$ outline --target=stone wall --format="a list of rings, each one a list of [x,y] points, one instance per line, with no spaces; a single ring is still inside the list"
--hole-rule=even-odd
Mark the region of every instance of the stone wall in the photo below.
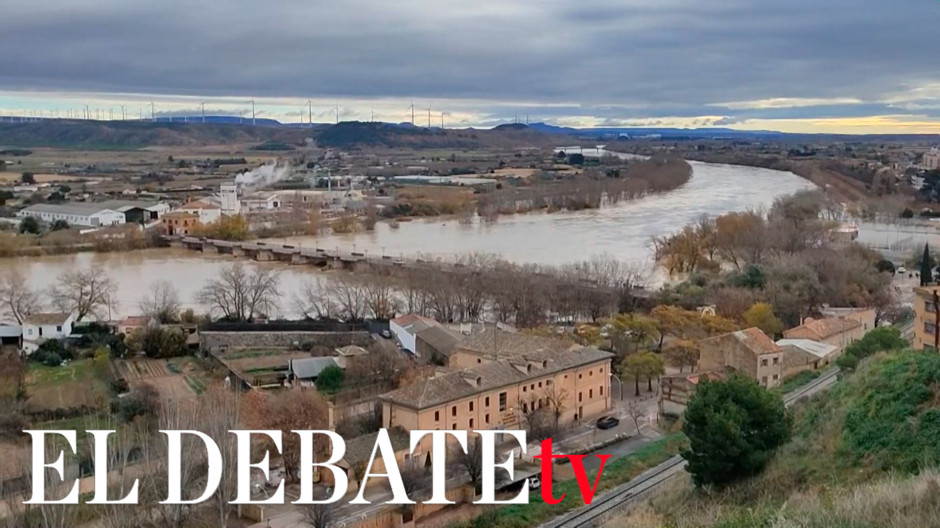
[[[221,346],[229,349],[238,348],[288,348],[303,345],[321,346],[336,348],[348,345],[367,346],[372,343],[371,335],[366,331],[344,332],[305,332],[301,331],[281,332],[227,332],[205,331],[199,333],[199,340],[201,348],[205,351],[218,352]]]

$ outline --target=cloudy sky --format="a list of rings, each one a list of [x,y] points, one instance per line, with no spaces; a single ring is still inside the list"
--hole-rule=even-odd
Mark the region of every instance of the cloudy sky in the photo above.
[[[204,0],[6,0],[0,16],[0,115],[68,115],[86,104],[102,118],[120,117],[122,103],[129,118],[150,113],[150,100],[158,114],[196,112],[204,101],[208,113],[249,114],[254,97],[258,116],[298,122],[310,98],[315,122],[332,121],[336,110],[345,119],[409,120],[413,100],[418,124],[426,124],[429,105],[435,126],[444,111],[446,126],[486,126],[526,119],[570,126],[710,126],[816,132],[940,132],[940,0],[435,0]]]

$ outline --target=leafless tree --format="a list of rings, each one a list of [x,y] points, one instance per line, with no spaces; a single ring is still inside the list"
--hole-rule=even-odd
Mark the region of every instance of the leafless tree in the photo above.
[[[482,445],[480,436],[474,436],[468,439],[467,447],[467,451],[462,450],[459,445],[455,444],[449,457],[454,467],[465,475],[474,486],[477,491],[479,491],[480,481],[482,474],[483,465],[482,456]]]
[[[551,412],[554,422],[554,426],[557,430],[559,426],[559,421],[563,412],[566,408],[565,403],[569,393],[563,389],[559,389],[555,383],[551,383],[547,388],[543,390],[542,395],[546,404],[546,408]]]
[[[5,275],[0,283],[0,313],[12,317],[18,324],[22,325],[27,315],[41,309],[41,302],[38,294],[29,288],[25,275],[16,269]]]
[[[639,420],[645,416],[645,413],[638,403],[633,403],[628,406],[627,410],[627,414],[632,420],[635,426],[637,434],[640,434]]]
[[[141,481],[142,491],[141,502],[149,511],[155,525],[162,528],[182,528],[191,514],[190,506],[178,504],[161,504],[168,494],[167,465],[169,454],[169,442],[168,437],[153,430],[148,430],[141,433],[140,447],[142,451],[141,464]],[[182,435],[182,449],[179,450],[181,487],[184,499],[193,499],[200,493],[205,477],[205,448],[201,441],[189,435]],[[201,414],[196,403],[188,400],[163,402],[157,413],[157,430],[199,430],[201,426]]]
[[[335,504],[314,504],[312,505],[306,505],[301,507],[301,512],[305,523],[312,528],[329,528],[333,522],[335,516],[334,513]]]
[[[235,507],[229,502],[234,499],[236,492],[236,473],[231,469],[236,467],[237,457],[237,445],[236,438],[229,431],[238,429],[240,409],[240,398],[238,392],[225,389],[220,386],[215,386],[201,397],[200,408],[202,415],[200,431],[206,434],[213,439],[219,448],[221,454],[224,471],[218,488],[210,500],[218,516],[219,526],[227,526],[228,520]]]
[[[197,299],[204,304],[209,306],[212,311],[220,312],[226,320],[247,321],[256,316],[266,314],[276,309],[278,299],[280,295],[278,272],[272,269],[258,268],[252,271],[239,262],[221,271],[218,278],[210,280],[198,293]]]
[[[366,306],[372,317],[378,319],[389,319],[394,318],[398,307],[398,299],[392,281],[387,277],[373,277],[362,278]]]
[[[151,284],[149,291],[140,301],[138,307],[141,313],[159,323],[167,324],[177,322],[179,318],[179,313],[181,308],[181,304],[178,292],[171,282],[164,280],[157,280]]]
[[[83,320],[86,316],[93,315],[100,319],[104,317],[104,310],[116,306],[117,283],[101,269],[90,269],[83,271],[67,271],[59,275],[56,283],[49,290],[49,296],[54,307],[61,311],[75,314],[77,322]]]
[[[87,424],[86,429],[116,430],[117,432],[111,435],[109,446],[111,457],[108,463],[109,475],[109,498],[124,498],[132,487],[137,476],[133,466],[138,462],[135,458],[139,450],[139,439],[147,437],[143,433],[147,426],[144,420],[137,420],[126,427],[119,427],[115,424],[103,423]],[[147,521],[149,508],[138,504],[119,504],[96,505],[94,508],[99,517],[101,526],[105,528],[124,528],[130,526],[141,526]],[[141,495],[145,494],[146,487],[139,483],[138,490]]]
[[[329,296],[327,285],[319,279],[304,281],[298,291],[293,294],[293,303],[297,311],[306,317],[311,319],[334,318],[338,316],[336,307]]]
[[[416,457],[412,457],[402,463],[400,470],[403,486],[408,495],[411,496],[413,492],[423,488],[425,479],[427,472]]]

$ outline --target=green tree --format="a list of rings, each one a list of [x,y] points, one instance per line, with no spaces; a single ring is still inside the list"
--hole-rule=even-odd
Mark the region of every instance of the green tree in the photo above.
[[[50,228],[51,231],[66,230],[70,227],[67,221],[59,219],[51,223]]]
[[[784,328],[784,324],[774,315],[773,308],[769,303],[758,302],[751,306],[742,316],[749,327],[756,327],[772,338],[781,333]]]
[[[925,243],[923,255],[920,262],[920,284],[922,287],[927,285],[931,282],[934,263],[929,250],[928,244]]]
[[[126,341],[127,347],[132,350],[144,352],[149,358],[170,358],[186,355],[186,336],[184,332],[178,329],[157,327],[148,327],[132,334]]]
[[[35,184],[36,182],[34,175],[30,172],[23,172],[21,175],[21,183],[26,184]]]
[[[685,411],[683,431],[688,438],[690,447],[681,454],[688,462],[688,469],[696,486],[711,484],[723,485],[760,472],[772,457],[775,450],[790,438],[790,422],[781,397],[762,388],[754,380],[738,375],[733,375],[726,380],[717,381],[702,380]]]
[[[338,392],[342,387],[344,382],[345,376],[344,370],[337,366],[331,365],[322,370],[317,377],[316,382],[317,389],[321,392],[330,394]]]
[[[631,355],[621,364],[621,374],[629,379],[633,379],[635,386],[635,396],[640,396],[640,381],[645,378],[648,382],[648,390],[652,392],[652,379],[662,375],[665,371],[665,367],[663,359],[657,354],[653,352],[645,352]]]
[[[19,229],[20,233],[38,235],[41,231],[39,223],[36,218],[31,216],[26,216],[20,223]]]

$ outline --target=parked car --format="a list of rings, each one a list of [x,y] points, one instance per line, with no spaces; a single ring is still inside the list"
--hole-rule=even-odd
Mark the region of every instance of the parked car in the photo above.
[[[384,329],[380,331],[380,335],[384,338],[389,340],[392,336],[392,335],[389,329]]]
[[[599,429],[605,430],[613,428],[619,425],[619,419],[615,417],[611,416],[605,416],[599,419],[598,419],[596,424]]]
[[[906,274],[907,272],[906,268],[904,266],[900,266],[896,268],[896,273],[899,274]]]

